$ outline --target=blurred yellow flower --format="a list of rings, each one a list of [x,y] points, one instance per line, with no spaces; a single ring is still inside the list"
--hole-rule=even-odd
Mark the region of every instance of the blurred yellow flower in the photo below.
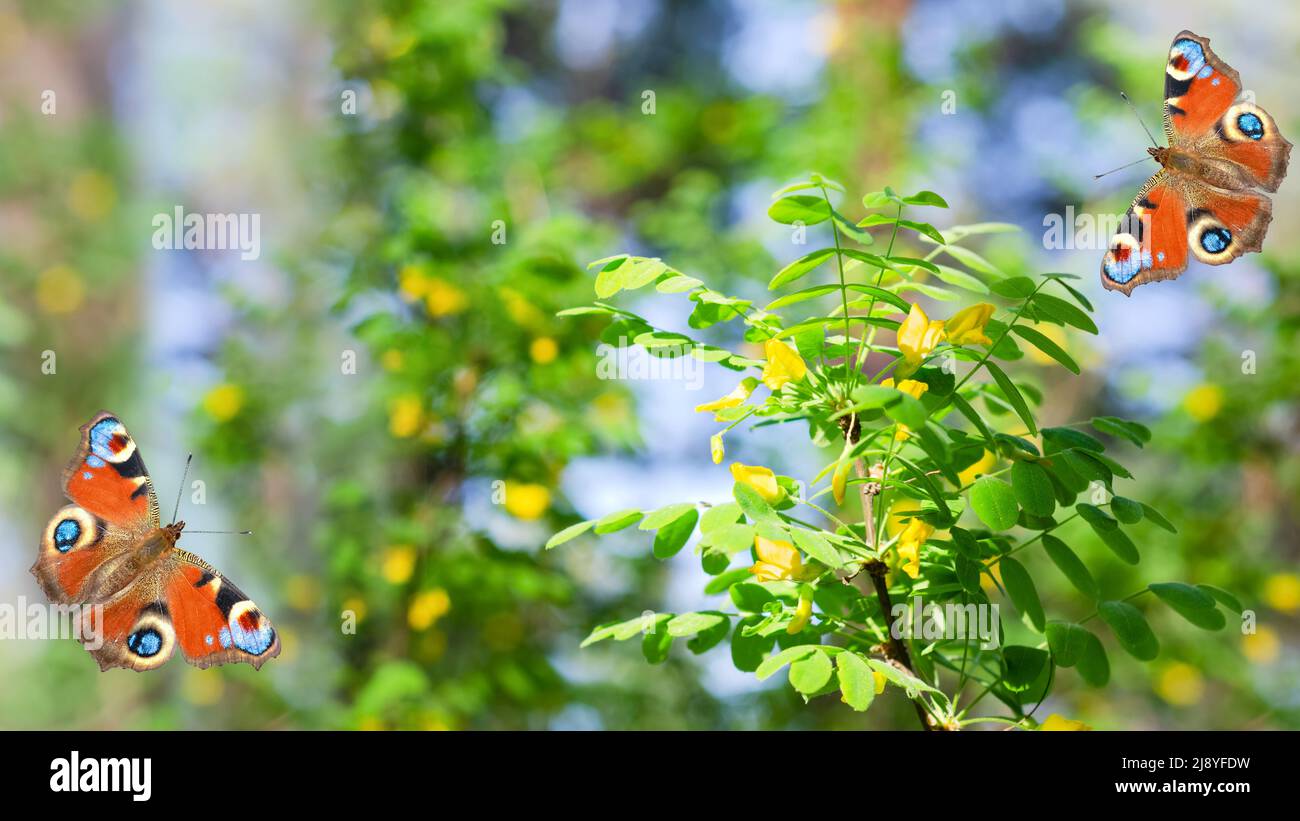
[[[707,403],[700,404],[695,407],[695,412],[713,412],[738,406],[746,401],[758,384],[758,380],[752,377],[748,377],[741,381],[738,386],[725,396]]]
[[[1254,634],[1244,634],[1242,649],[1244,654],[1249,661],[1256,664],[1270,664],[1276,661],[1280,655],[1281,643],[1276,631],[1266,626],[1259,626]]]
[[[734,461],[729,467],[734,479],[737,483],[746,485],[753,489],[768,503],[775,503],[781,500],[785,495],[785,491],[778,483],[772,470],[761,466],[748,466]]]
[[[202,401],[203,408],[210,417],[219,423],[227,422],[236,416],[243,407],[245,396],[243,389],[239,385],[228,383],[217,386],[208,391]]]
[[[531,359],[536,363],[542,365],[549,364],[557,358],[559,351],[558,343],[551,337],[542,336],[535,339],[531,342],[529,350]]]
[[[1290,614],[1300,611],[1300,575],[1292,573],[1279,573],[1271,576],[1266,580],[1263,590],[1263,597],[1266,603],[1273,609]]]
[[[796,350],[781,340],[769,339],[763,344],[766,361],[762,375],[762,382],[773,391],[779,390],[787,383],[802,380],[807,372],[807,366]]]
[[[755,551],[759,560],[750,568],[750,572],[761,580],[772,581],[784,579],[798,579],[804,570],[800,554],[790,542],[782,540],[771,540],[759,535],[755,535]]]
[[[1068,719],[1058,714],[1052,713],[1040,723],[1038,729],[1041,731],[1091,731],[1092,727],[1080,721]]]
[[[1181,662],[1173,662],[1166,666],[1158,675],[1155,685],[1155,691],[1159,697],[1173,706],[1184,707],[1195,704],[1201,700],[1204,690],[1204,681],[1202,675],[1194,666]]]
[[[395,585],[407,582],[412,576],[417,558],[415,548],[408,544],[389,546],[383,555],[381,572],[387,582]]]
[[[948,341],[953,344],[978,344],[991,345],[993,341],[986,336],[986,326],[995,310],[995,306],[988,303],[979,303],[962,310],[955,314],[943,324]]]
[[[926,356],[945,339],[944,321],[940,320],[931,321],[920,306],[913,302],[908,316],[900,326],[897,332],[897,344],[903,356],[903,363],[896,368],[896,374],[900,377],[908,376],[917,370]]]
[[[907,575],[914,579],[918,577],[920,568],[919,553],[921,547],[934,532],[934,527],[918,518],[913,518],[902,532],[897,543],[897,550],[900,561],[900,567]]]
[[[429,279],[422,265],[408,264],[399,271],[398,278],[398,290],[409,301],[416,301],[424,299],[428,292]]]
[[[69,187],[67,198],[68,209],[80,219],[90,222],[97,222],[109,214],[115,205],[117,197],[116,190],[111,179],[103,173],[93,170],[87,170],[79,173],[74,177]]]
[[[1223,402],[1223,391],[1219,386],[1209,383],[1205,383],[1194,388],[1185,395],[1183,402],[1184,409],[1194,419],[1199,422],[1206,422],[1216,417],[1222,408]]]
[[[720,464],[725,456],[725,451],[722,434],[718,433],[710,437],[710,452],[712,460],[714,464]]]
[[[422,399],[415,394],[404,394],[395,398],[390,406],[389,431],[396,438],[408,438],[416,435],[421,430],[424,420],[424,411]]]
[[[959,487],[969,486],[978,476],[991,472],[997,465],[997,457],[985,448],[982,458],[958,473]]]
[[[502,299],[507,312],[515,323],[527,327],[540,324],[544,318],[542,312],[520,292],[508,287],[500,287],[497,292]]]
[[[317,607],[320,597],[320,586],[318,581],[313,577],[301,574],[288,577],[285,583],[284,597],[291,607],[304,612],[312,611]]]
[[[223,678],[217,670],[211,670],[189,669],[184,675],[182,686],[182,692],[186,700],[190,703],[197,706],[207,706],[218,703],[221,699],[224,692],[224,685]]]
[[[37,277],[36,288],[36,299],[40,309],[49,314],[64,314],[76,311],[82,304],[85,294],[85,286],[79,274],[67,265],[56,265],[42,271]]]
[[[355,616],[356,621],[360,622],[364,620],[367,613],[367,606],[365,600],[358,596],[352,596],[342,602],[342,610],[347,611],[351,611]]]
[[[429,278],[426,286],[425,303],[430,316],[440,317],[459,313],[464,310],[468,303],[467,295],[459,288],[443,279],[437,278]]]
[[[377,717],[370,715],[366,715],[358,719],[357,724],[357,730],[365,732],[383,731],[386,728],[384,722]]]
[[[550,490],[542,484],[506,481],[504,505],[508,513],[521,520],[536,520],[546,513],[549,508],[551,497]]]
[[[451,602],[450,597],[444,589],[440,588],[421,592],[413,598],[408,609],[408,623],[413,630],[420,631],[427,629],[450,610]]]
[[[381,364],[384,369],[392,372],[396,372],[402,370],[404,363],[404,355],[402,351],[395,349],[387,349],[381,356]]]

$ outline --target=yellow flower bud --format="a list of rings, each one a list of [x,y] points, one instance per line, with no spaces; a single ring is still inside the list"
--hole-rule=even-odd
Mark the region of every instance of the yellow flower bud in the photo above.
[[[720,464],[725,455],[725,451],[722,434],[718,433],[713,435],[710,439],[710,450],[712,461],[716,464]]]
[[[800,587],[798,602],[794,616],[787,626],[786,632],[791,635],[801,632],[809,623],[812,615],[813,595],[813,588],[806,584]]]
[[[1092,727],[1080,721],[1065,718],[1058,714],[1053,713],[1041,722],[1038,728],[1041,731],[1091,731]]]
[[[746,401],[758,384],[758,380],[752,377],[747,377],[735,389],[725,396],[711,402],[696,405],[695,412],[713,412],[738,406]]]

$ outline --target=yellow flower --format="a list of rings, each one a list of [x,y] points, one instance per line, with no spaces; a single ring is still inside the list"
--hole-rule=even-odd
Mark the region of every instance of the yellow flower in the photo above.
[[[1271,608],[1286,613],[1291,614],[1300,610],[1300,576],[1293,573],[1283,573],[1270,576],[1265,583],[1262,597]]]
[[[221,699],[224,691],[224,685],[223,678],[220,674],[212,675],[218,671],[201,671],[197,669],[191,669],[185,674],[182,684],[182,692],[187,701],[198,706],[206,706],[218,703]]]
[[[521,520],[537,520],[548,510],[551,498],[551,494],[548,488],[543,485],[534,483],[519,483],[507,481],[505,488],[505,495],[504,506],[508,513]]]
[[[710,452],[712,460],[714,464],[720,464],[725,455],[725,450],[723,442],[722,434],[718,433],[713,435],[710,439]]]
[[[49,314],[62,314],[75,312],[81,305],[85,294],[85,286],[79,274],[67,265],[56,265],[42,271],[37,277],[36,290],[36,299],[40,309]]]
[[[901,377],[914,373],[920,366],[925,356],[935,349],[945,338],[944,322],[940,320],[931,321],[920,306],[914,303],[907,317],[897,330],[897,343],[905,361],[896,369],[896,373]]]
[[[1255,633],[1244,635],[1242,650],[1247,659],[1256,664],[1270,664],[1276,661],[1279,656],[1281,644],[1277,632],[1268,627],[1259,627]]]
[[[1093,728],[1080,721],[1065,718],[1058,714],[1053,713],[1041,722],[1038,728],[1041,731],[1089,731]]]
[[[1165,701],[1173,706],[1184,707],[1193,705],[1201,700],[1204,691],[1203,676],[1194,666],[1180,662],[1175,662],[1168,665],[1158,676],[1155,687],[1156,693]]]
[[[427,310],[433,317],[440,317],[457,313],[463,311],[468,302],[466,294],[454,285],[440,278],[428,278],[427,283],[427,290],[424,298]]]
[[[764,352],[767,360],[762,375],[762,382],[773,391],[780,390],[785,384],[803,379],[807,372],[807,366],[796,350],[781,340],[769,339],[764,344]]]
[[[813,588],[808,585],[802,585],[800,589],[799,598],[795,613],[786,629],[787,634],[793,635],[802,631],[809,623],[812,615],[813,595]]]
[[[538,337],[531,342],[529,351],[531,359],[538,364],[544,365],[552,362],[557,358],[559,350],[557,343],[552,337]]]
[[[730,469],[735,481],[748,486],[754,490],[769,504],[779,502],[785,495],[785,491],[778,483],[772,470],[768,468],[759,466],[747,466],[737,462],[732,464]]]
[[[901,569],[909,576],[914,579],[918,577],[920,568],[919,553],[921,547],[934,531],[934,527],[918,518],[913,518],[908,524],[900,536],[897,546],[898,555],[901,561]]]
[[[404,356],[401,350],[394,349],[387,349],[381,356],[381,365],[387,370],[391,372],[396,372],[402,370],[404,363]]]
[[[878,695],[884,692],[888,679],[884,674],[878,671],[872,671],[875,695]]]
[[[985,449],[981,458],[974,463],[958,473],[959,486],[964,487],[971,484],[978,476],[988,473],[997,465],[997,460],[994,454]]]
[[[212,388],[204,397],[202,401],[202,406],[209,416],[219,423],[228,421],[236,416],[242,408],[244,403],[244,391],[239,385],[227,383]]]
[[[319,600],[320,589],[319,582],[311,576],[300,574],[289,577],[285,583],[285,598],[291,606],[300,611],[309,612],[315,609]]]
[[[417,434],[422,426],[424,415],[423,404],[420,398],[414,394],[405,394],[396,398],[392,403],[390,408],[389,431],[396,438],[408,438]]]
[[[440,588],[422,592],[413,598],[408,610],[408,623],[413,630],[421,631],[429,628],[440,618],[449,611],[451,604],[450,597],[444,589]]]
[[[1206,422],[1217,416],[1223,406],[1223,393],[1221,388],[1216,385],[1207,383],[1195,387],[1186,394],[1183,401],[1184,408],[1190,417],[1199,422]]]
[[[357,622],[363,621],[367,613],[367,606],[365,600],[358,596],[351,596],[342,603],[342,611],[351,611]]]
[[[893,539],[905,530],[908,525],[908,520],[914,511],[920,511],[920,503],[916,500],[909,497],[900,497],[891,505],[885,524],[887,536]]]
[[[985,333],[987,324],[995,310],[995,306],[988,303],[979,303],[959,311],[945,322],[945,329],[948,340],[953,344],[977,344],[992,345],[992,341]]]
[[[881,382],[881,387],[892,387],[918,400],[929,388],[928,384],[917,380],[903,379],[896,384],[892,377]],[[910,430],[907,426],[900,423],[897,428],[894,439],[901,441],[906,440],[910,434]]]
[[[416,559],[416,551],[414,547],[407,544],[390,546],[384,553],[381,571],[385,579],[392,584],[402,584],[410,579],[414,570]]]
[[[68,191],[67,203],[71,211],[81,219],[92,222],[98,221],[111,212],[116,202],[117,194],[111,179],[98,171],[88,170],[80,172],[73,180]]]
[[[751,573],[762,580],[772,581],[797,578],[803,573],[803,566],[800,554],[789,541],[771,540],[759,535],[755,535],[755,551],[759,560],[749,569]]]
[[[747,377],[735,389],[725,396],[711,402],[695,406],[695,412],[713,412],[738,406],[746,401],[758,384],[758,380],[752,377]]]
[[[398,274],[398,290],[408,301],[415,301],[424,299],[428,292],[430,280],[421,266],[412,264],[404,266]]]

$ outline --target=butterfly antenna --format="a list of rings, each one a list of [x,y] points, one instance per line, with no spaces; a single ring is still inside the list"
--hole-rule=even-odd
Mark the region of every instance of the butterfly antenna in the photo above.
[[[1094,179],[1098,179],[1107,175],[1140,163],[1153,158],[1149,156],[1121,166],[1106,172],[1094,175]]]
[[[1148,137],[1153,147],[1157,145],[1156,141],[1152,134],[1141,117],[1134,104],[1125,92],[1120,91],[1120,95],[1128,105],[1133,112],[1135,117]]]
[[[210,530],[186,530],[185,534],[214,534],[237,535],[252,535],[253,531],[249,530],[243,531],[232,531]]]
[[[179,488],[173,514],[171,521],[176,522],[179,510],[179,506],[183,493],[191,462],[194,454],[190,453],[187,459],[183,472],[182,480]]]

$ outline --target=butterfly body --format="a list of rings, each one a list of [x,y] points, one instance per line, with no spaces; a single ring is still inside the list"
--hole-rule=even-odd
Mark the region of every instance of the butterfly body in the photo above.
[[[1239,99],[1241,88],[1239,74],[1209,49],[1209,40],[1185,30],[1174,38],[1166,70],[1164,126],[1170,146],[1147,149],[1162,167],[1141,187],[1126,216],[1126,228],[1112,238],[1100,269],[1103,286],[1129,294],[1140,284],[1178,277],[1192,257],[1211,265],[1224,265],[1244,253],[1259,251],[1272,216],[1272,202],[1263,192],[1275,192],[1286,174],[1291,144],[1282,137],[1270,115],[1251,101]]]
[[[200,667],[245,660],[256,668],[280,652],[279,638],[270,622],[248,598],[200,558],[177,547],[185,522],[161,525],[152,483],[133,440],[116,416],[103,411],[81,428],[81,447],[64,473],[64,492],[72,503],[57,511],[46,526],[33,573],[53,603],[82,605],[80,637],[103,670],[122,666],[140,671],[161,667],[178,645],[187,661]],[[88,639],[102,635],[102,644],[92,648]]]

